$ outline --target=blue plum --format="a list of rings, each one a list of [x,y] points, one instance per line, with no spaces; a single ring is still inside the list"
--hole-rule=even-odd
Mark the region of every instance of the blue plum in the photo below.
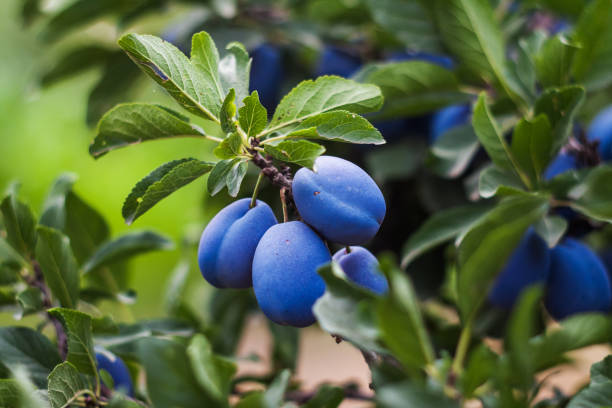
[[[299,221],[293,221],[275,225],[268,230],[261,239],[257,247],[253,261],[253,286],[255,295],[261,309],[267,317],[278,324],[299,327],[307,327],[316,321],[312,309],[315,302],[324,293],[325,287],[324,280],[316,273],[319,267],[331,261],[331,256],[324,242],[309,226]]]
[[[529,228],[510,257],[503,270],[501,271],[488,295],[489,302],[497,306],[506,309],[511,309],[522,291],[529,286],[534,284],[546,282],[550,269],[550,251],[545,241],[539,237],[533,228]]]
[[[255,206],[249,209],[250,199],[246,198],[234,202],[224,208],[211,220],[202,233],[198,251],[198,260],[200,269],[203,276],[209,283],[218,288],[249,288],[252,284],[251,268],[255,250],[260,239],[269,228],[277,223],[276,217],[270,207],[264,202],[257,200]]]
[[[337,75],[343,77],[349,77],[362,67],[362,62],[361,58],[341,48],[334,46],[325,46],[320,56],[316,71],[316,76],[329,75]]]
[[[380,270],[378,260],[365,248],[358,246],[352,246],[349,253],[346,248],[344,248],[335,253],[332,259],[339,264],[348,278],[357,284],[378,294],[385,294],[388,290],[388,284],[386,279]]]
[[[609,106],[601,111],[592,121],[588,130],[588,139],[591,141],[599,141],[598,151],[603,161],[608,161],[612,160],[612,106]]]
[[[543,175],[544,179],[548,181],[558,175],[570,170],[576,169],[578,166],[578,164],[575,156],[571,154],[564,152],[560,152],[557,156],[549,165],[545,171]]]
[[[604,265],[597,255],[587,246],[579,241],[567,237],[562,243],[558,245],[552,250],[550,274],[547,283],[547,289],[545,303],[547,309],[552,317],[559,320],[577,313],[586,312],[609,312],[612,304],[612,294],[608,274]]]
[[[129,371],[123,360],[104,348],[96,347],[95,352],[98,370],[106,370],[113,380],[115,389],[123,392],[129,396],[133,396],[134,391],[132,382]]]
[[[280,49],[273,45],[264,43],[257,47],[250,53],[252,60],[250,78],[250,91],[257,90],[259,95],[260,101],[265,108],[270,112],[274,110],[278,102],[284,75],[284,68],[282,64],[282,54]]]
[[[294,200],[298,210],[304,221],[310,225],[328,240],[344,245],[357,245],[362,244],[373,238],[379,229],[385,215],[386,209],[385,201],[381,191],[374,181],[366,172],[356,165],[346,160],[331,156],[320,156],[315,162],[313,169],[301,168],[295,175],[293,183],[293,192]]]
[[[439,110],[433,114],[430,126],[430,143],[432,144],[441,136],[446,132],[454,128],[469,123],[471,112],[471,106],[468,104],[462,104],[460,105],[452,105]]]

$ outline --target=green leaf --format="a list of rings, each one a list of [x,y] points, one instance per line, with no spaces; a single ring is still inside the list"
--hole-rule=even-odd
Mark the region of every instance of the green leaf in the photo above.
[[[507,72],[504,40],[490,4],[488,0],[435,0],[434,5],[438,27],[444,44],[470,73],[482,78],[488,82],[499,83],[511,97],[514,92],[510,88]]]
[[[224,355],[234,355],[244,328],[247,316],[257,309],[257,303],[251,291],[225,289],[215,291],[208,306],[209,324],[212,330],[211,342],[215,351]]]
[[[71,190],[77,177],[71,173],[62,173],[55,181],[46,199],[39,223],[62,231],[70,238],[70,243],[77,261],[81,264],[91,255],[96,248],[109,237],[110,232],[109,227],[102,215],[83,201]]]
[[[379,86],[384,96],[385,101],[382,111],[374,116],[378,119],[382,119],[418,115],[436,110],[445,106],[469,101],[469,95],[460,92],[458,82],[453,72],[434,64],[421,61],[406,61],[378,65],[366,74],[362,81]]]
[[[40,265],[46,284],[48,285],[53,295],[60,303],[63,307],[72,308],[76,307],[78,301],[80,277],[77,263],[72,251],[68,237],[57,230],[40,225],[37,229],[38,240],[36,246],[36,259]]]
[[[382,184],[386,181],[404,180],[409,178],[419,170],[423,162],[423,157],[426,153],[427,147],[425,141],[414,138],[405,138],[407,139],[388,145],[382,146],[367,153],[365,160],[368,173],[376,180],[378,184]]]
[[[182,299],[188,282],[189,274],[191,267],[189,260],[184,258],[180,260],[178,264],[176,265],[169,278],[165,288],[164,307],[168,315],[172,316],[179,310],[182,304]]]
[[[217,401],[208,396],[208,391],[202,388],[194,374],[185,345],[175,340],[151,337],[139,339],[136,344],[138,360],[145,370],[148,394],[153,406],[160,407],[200,408],[206,406],[214,407],[218,405]]]
[[[127,224],[131,224],[136,219],[142,215],[163,199],[177,190],[197,179],[208,172],[213,168],[213,163],[206,162],[193,158],[187,158],[168,162],[154,170],[136,184],[124,202],[122,209],[122,214]]]
[[[424,386],[409,382],[402,382],[384,386],[376,394],[377,407],[384,408],[426,407],[447,408],[459,408],[459,403],[446,397],[440,390],[432,390]]]
[[[441,244],[462,235],[466,232],[479,220],[485,215],[490,208],[489,204],[481,204],[456,207],[439,211],[433,215],[415,232],[411,236],[404,246],[402,253],[402,268],[404,268],[420,255]]]
[[[290,372],[287,370],[283,370],[274,380],[265,392],[257,392],[250,394],[233,407],[238,408],[280,408],[283,401],[283,397],[290,378]]]
[[[96,158],[100,157],[112,150],[147,141],[166,138],[179,137],[205,137],[204,131],[195,125],[191,125],[185,117],[164,107],[141,103],[119,104],[104,115],[98,125],[96,137],[89,148],[90,154]]]
[[[93,391],[89,390],[87,384],[77,370],[76,367],[69,362],[65,362],[55,367],[49,376],[48,395],[52,408],[64,408],[72,405],[78,397],[89,395],[95,395]]]
[[[470,352],[469,358],[464,372],[460,379],[460,385],[466,399],[472,397],[475,390],[487,381],[494,377],[499,367],[498,355],[490,349],[485,344],[481,344]]]
[[[512,138],[511,151],[518,164],[521,168],[529,177],[534,182],[538,180],[555,153],[553,150],[553,139],[551,125],[546,115],[540,115],[531,120],[523,119],[515,126]]]
[[[564,217],[552,215],[544,217],[537,222],[534,226],[536,231],[547,243],[550,248],[554,248],[565,234],[568,226],[568,222]]]
[[[47,377],[51,371],[57,364],[61,363],[61,359],[55,346],[42,334],[32,329],[24,327],[0,327],[0,360],[2,364],[8,367],[12,367],[23,366],[37,387],[46,389],[47,385]]]
[[[223,101],[220,111],[220,118],[221,126],[222,130],[226,133],[231,133],[236,131],[237,127],[235,118],[236,112],[235,96],[235,91],[232,87]]]
[[[571,400],[566,408],[591,408],[607,406],[612,406],[612,356],[607,356],[601,361],[592,365],[590,372],[590,382],[587,387],[578,392]]]
[[[218,158],[223,159],[233,159],[241,153],[242,141],[240,134],[236,132],[237,133],[232,133],[221,142],[216,147],[213,152]]]
[[[34,252],[37,238],[36,235],[36,222],[33,214],[28,205],[18,200],[14,193],[6,196],[0,204],[0,210],[3,216],[4,229],[6,230],[6,240],[19,254],[28,259]]]
[[[235,89],[238,105],[241,106],[244,99],[248,96],[249,86],[249,77],[251,64],[251,60],[246,50],[243,45],[237,42],[231,42],[226,47],[228,54],[220,60],[218,68],[220,80],[224,90]]]
[[[314,397],[310,399],[307,403],[303,405],[303,408],[337,408],[342,402],[344,398],[344,392],[342,388],[332,386],[328,385],[323,385],[318,388],[317,392]]]
[[[531,353],[532,350],[529,345],[529,341],[536,331],[536,321],[543,292],[541,287],[537,285],[523,290],[513,311],[508,324],[504,346],[508,354],[513,377],[520,379],[520,385],[526,392],[533,385],[535,370]]]
[[[535,66],[538,78],[540,82],[544,87],[559,86],[566,85],[570,80],[570,76],[573,59],[577,51],[581,48],[579,44],[573,42],[562,33],[548,39],[542,46],[535,58]]]
[[[21,308],[21,312],[20,317],[33,313],[35,313],[43,309],[44,306],[43,303],[40,289],[36,288],[27,288],[21,292],[17,295],[16,299],[19,304]]]
[[[74,310],[63,308],[55,308],[47,310],[50,315],[60,320],[66,332],[68,343],[68,353],[65,361],[72,363],[79,372],[97,377],[97,365],[93,347],[92,328],[92,320],[90,316],[84,313]]]
[[[18,383],[12,379],[0,379],[0,407],[20,407],[20,391]]]
[[[192,35],[191,62],[198,71],[201,72],[206,80],[206,91],[209,95],[211,105],[224,100],[226,93],[223,89],[219,75],[218,69],[219,65],[219,55],[218,50],[211,36],[206,32],[203,31]]]
[[[45,408],[49,407],[46,396],[43,390],[37,388],[32,382],[30,375],[25,367],[18,365],[12,368],[12,372],[14,380],[19,397],[19,408]],[[44,387],[46,390],[46,385]]]
[[[494,165],[490,165],[483,170],[480,174],[478,182],[479,182],[478,188],[480,196],[484,198],[490,198],[496,196],[503,196],[522,192],[524,188],[523,184],[514,173],[509,171],[500,169]]]
[[[537,117],[544,113],[548,118],[552,127],[553,135],[552,151],[554,156],[564,144],[565,145],[572,129],[574,116],[584,99],[585,93],[585,89],[579,86],[572,85],[564,87],[547,89],[536,102],[534,116]]]
[[[294,125],[319,114],[336,110],[344,110],[354,113],[365,113],[375,111],[381,107],[383,100],[380,89],[372,84],[362,84],[336,76],[322,76],[314,80],[303,81],[294,88],[281,100],[276,109],[270,123],[261,135],[277,131],[287,126]]]
[[[477,103],[475,107],[472,119],[472,123],[476,134],[482,145],[495,165],[504,170],[510,170],[515,172],[520,176],[521,172],[513,158],[512,153],[504,137],[488,107],[486,100],[486,95],[483,91],[480,95]]]
[[[608,165],[600,165],[590,171],[583,183],[577,185],[569,192],[569,196],[576,201],[571,206],[591,218],[604,221],[612,222],[612,185],[609,178],[612,177],[612,166]]]
[[[203,68],[203,64],[207,64],[206,58],[214,58],[207,46],[210,45],[206,40],[207,33],[201,33],[193,37],[193,64],[181,51],[171,44],[157,37],[148,35],[126,34],[119,39],[118,44],[139,67],[159,84],[183,107],[190,112],[201,117],[218,122],[218,117],[223,97],[223,92],[211,78],[214,73]]]
[[[209,342],[203,335],[199,334],[193,337],[187,349],[187,351],[195,377],[201,387],[207,391],[210,396],[222,405],[226,404],[230,390],[231,381],[237,370],[236,364],[224,358],[215,355]]]
[[[295,370],[299,349],[299,329],[289,326],[278,325],[271,321],[268,321],[268,326],[273,338],[272,359],[274,370],[277,371],[285,368]]]
[[[582,12],[573,33],[573,38],[581,47],[576,53],[573,63],[572,72],[576,79],[584,84],[588,90],[596,90],[608,86],[612,80],[609,74],[609,68],[612,63],[612,6],[608,0],[597,0],[582,6]]]
[[[420,1],[414,0],[367,0],[365,3],[368,7],[374,21],[385,30],[395,37],[408,49],[414,51],[426,51],[430,53],[442,53],[443,51],[438,35],[437,30],[428,9]]]
[[[54,66],[43,74],[41,78],[41,84],[45,87],[49,86],[59,81],[75,75],[94,66],[104,64],[107,59],[113,54],[113,50],[97,45],[87,45],[76,49],[72,49],[67,53],[62,55]]]
[[[473,158],[479,150],[480,144],[472,126],[470,125],[464,125],[452,128],[440,136],[431,147],[430,154],[427,164],[436,174],[446,178],[456,178],[463,174],[470,164]]]
[[[458,284],[459,306],[463,321],[471,319],[485,298],[494,279],[522,237],[526,229],[544,215],[548,208],[548,199],[544,196],[522,194],[505,198],[492,210],[487,213],[465,236],[459,248],[459,261]],[[507,222],[512,219],[512,223]]]
[[[419,302],[412,283],[404,273],[396,267],[390,259],[384,257],[381,261],[381,269],[389,279],[390,294],[378,302],[376,309],[381,336],[387,346],[406,369],[417,373],[425,366],[433,363],[435,358],[432,344],[425,327],[424,321],[419,308]]]
[[[267,125],[267,110],[260,102],[258,93],[255,89],[251,95],[244,98],[243,101],[244,105],[238,110],[239,114],[239,122],[241,127],[249,137],[253,137],[260,133]]]
[[[280,161],[297,164],[310,169],[312,168],[316,159],[325,152],[325,148],[318,144],[305,140],[285,140],[273,146],[268,144],[264,146],[265,153]]]
[[[236,197],[239,191],[242,180],[246,174],[247,166],[247,161],[243,159],[238,158],[232,159],[223,160],[215,164],[208,178],[207,187],[209,194],[213,197],[225,187],[227,187],[229,196]]]
[[[173,248],[173,243],[167,238],[151,231],[133,231],[125,234],[113,240],[106,243],[99,248],[83,266],[83,272],[86,273],[93,271],[101,267],[138,255],[148,252],[158,250],[165,250]]]
[[[350,281],[337,263],[333,263],[320,267],[318,271],[326,283],[326,290],[323,296],[318,299],[313,307],[313,311],[321,328],[331,334],[338,335],[364,349],[375,351],[384,351],[379,342],[380,334],[374,320],[376,312],[373,307],[374,294]]]
[[[285,138],[300,138],[328,140],[343,142],[363,144],[381,144],[386,143],[379,131],[366,119],[353,113],[346,111],[340,110],[319,114],[309,118],[296,125],[288,126],[281,130],[277,136],[268,140],[264,140],[263,144],[273,144],[274,139],[282,137]]]

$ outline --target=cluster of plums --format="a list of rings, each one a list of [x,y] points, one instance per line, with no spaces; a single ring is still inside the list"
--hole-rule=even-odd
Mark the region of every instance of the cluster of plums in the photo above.
[[[573,238],[566,238],[551,250],[540,236],[531,227],[525,234],[504,268],[498,276],[488,296],[491,303],[502,308],[509,309],[513,306],[523,289],[534,284],[542,284],[545,289],[545,306],[550,315],[556,319],[562,319],[577,313],[588,312],[609,312],[612,306],[612,291],[608,272],[602,261],[588,246]]]
[[[316,269],[331,261],[332,257],[324,240],[345,246],[333,256],[350,280],[380,295],[388,289],[385,277],[379,272],[377,259],[367,250],[360,246],[375,236],[384,218],[386,207],[382,193],[371,177],[355,164],[337,157],[321,156],[315,162],[313,170],[302,168],[296,172],[292,185],[293,199],[302,220],[279,223],[270,207],[264,202],[257,200],[254,207],[250,207],[250,199],[237,200],[217,213],[203,231],[198,250],[198,261],[203,277],[216,288],[247,288],[252,286],[259,305],[266,316],[278,324],[304,327],[316,322],[312,309],[316,300],[324,294],[325,284]]]

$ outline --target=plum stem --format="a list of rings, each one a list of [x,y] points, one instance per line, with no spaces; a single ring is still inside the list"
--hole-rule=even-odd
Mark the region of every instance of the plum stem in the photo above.
[[[284,187],[280,189],[280,197],[282,206],[283,216],[283,222],[288,222],[289,217],[288,214],[287,204],[286,189],[285,187]]]
[[[463,367],[463,363],[465,359],[469,346],[471,338],[472,326],[472,319],[469,319],[463,328],[460,335],[459,341],[453,362],[451,371],[456,375],[462,371]]]
[[[347,254],[351,253],[351,247],[347,245],[346,247],[345,245],[345,250]]]
[[[256,206],[256,202],[259,191],[261,187],[261,183],[264,176],[264,175],[263,171],[261,171],[256,182],[252,196],[249,208],[252,208]]]

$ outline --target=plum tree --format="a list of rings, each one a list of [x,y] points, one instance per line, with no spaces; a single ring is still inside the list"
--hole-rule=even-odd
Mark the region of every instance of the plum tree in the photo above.
[[[467,104],[462,104],[460,105],[454,105],[438,110],[432,117],[430,128],[430,143],[434,143],[439,137],[452,128],[468,123],[471,113],[471,106]]]
[[[362,67],[362,59],[357,55],[351,53],[345,49],[329,45],[324,47],[323,51],[321,53],[316,70],[316,76],[329,75],[337,75],[343,77],[349,77]]]
[[[122,359],[104,348],[96,347],[95,350],[95,354],[98,370],[105,370],[111,376],[116,390],[120,390],[132,397],[134,393],[133,386],[129,371]]]
[[[599,141],[598,151],[602,160],[607,161],[612,160],[612,106],[609,106],[601,111],[592,121],[588,130],[588,139],[591,141]]]
[[[546,282],[550,269],[550,251],[545,241],[537,234],[533,228],[529,228],[510,257],[503,270],[501,271],[488,295],[489,302],[497,306],[506,309],[512,308],[520,294],[527,287],[534,284]]]
[[[304,221],[310,225],[328,240],[344,245],[356,245],[365,243],[376,234],[384,218],[386,210],[385,201],[381,191],[374,181],[366,172],[356,165],[346,160],[331,156],[321,156],[315,160],[314,171],[307,168],[302,168],[297,171],[293,183],[293,194],[296,206]]]
[[[380,271],[378,261],[374,255],[365,248],[358,246],[352,246],[349,253],[346,247],[336,252],[332,258],[334,261],[338,262],[348,278],[357,284],[378,294],[385,294],[388,290],[388,284],[385,277]]]
[[[222,288],[247,288],[252,286],[251,267],[255,250],[260,239],[269,228],[277,223],[276,217],[270,207],[264,202],[257,200],[254,207],[250,208],[250,198],[238,200],[222,209],[210,222],[203,231],[199,244],[198,255],[199,267],[204,278],[215,287]]]
[[[577,313],[593,311],[608,312],[611,306],[612,296],[609,278],[605,267],[600,259],[588,246],[572,238],[567,238],[552,250],[550,274],[548,278],[545,304],[548,311],[554,319],[561,319]]]
[[[251,52],[252,61],[251,66],[249,87],[251,92],[254,90],[258,91],[260,101],[265,108],[269,111],[274,109],[278,101],[284,73],[281,50],[276,46],[265,43],[260,45]]]
[[[331,256],[324,242],[309,226],[299,221],[290,221],[273,226],[263,235],[257,247],[253,261],[253,287],[258,304],[266,316],[278,324],[305,327],[315,322],[315,318],[312,308],[316,300],[324,293],[325,287],[324,281],[317,273],[317,268],[331,260]]]

